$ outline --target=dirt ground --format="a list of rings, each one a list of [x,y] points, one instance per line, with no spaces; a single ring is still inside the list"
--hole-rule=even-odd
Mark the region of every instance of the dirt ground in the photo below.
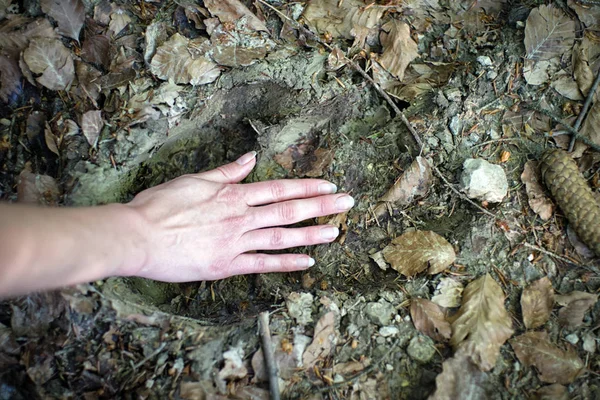
[[[318,263],[306,273],[253,275],[176,285],[136,278],[108,280],[0,302],[0,399],[83,398],[270,399],[257,316],[268,309],[282,399],[600,399],[600,358],[596,349],[600,320],[598,259],[577,239],[566,216],[545,189],[532,189],[532,178],[522,177],[527,162],[539,160],[545,149],[568,147],[569,137],[558,117],[572,125],[587,98],[576,52],[585,45],[585,62],[595,79],[600,63],[600,6],[594,1],[557,1],[548,9],[539,1],[339,1],[189,1],[107,2],[70,0],[82,5],[86,19],[79,38],[65,34],[60,19],[44,1],[0,2],[0,33],[23,36],[21,64],[38,38],[28,23],[44,19],[62,33],[57,39],[75,62],[76,75],[67,87],[53,89],[36,70],[17,73],[21,83],[7,92],[6,78],[14,65],[1,60],[0,198],[64,206],[81,206],[128,201],[138,192],[181,175],[213,168],[255,149],[259,164],[246,182],[283,178],[323,177],[356,198],[356,206],[346,215],[320,221],[337,225],[343,233],[335,243],[293,250],[311,255]],[[461,183],[466,159],[482,159],[500,167],[509,187],[499,202],[473,197]],[[598,194],[599,161],[600,106],[593,105],[579,133],[592,143],[588,149],[578,141],[576,162],[589,187]],[[416,232],[433,232],[456,258],[431,274],[440,250],[417,244],[416,249],[400,239]],[[390,188],[416,189],[400,177],[412,171],[417,160],[433,169],[418,178],[423,190],[405,200],[382,201]],[[540,44],[534,15],[546,12],[563,21],[556,26],[574,31]],[[425,261],[414,274],[396,266],[389,249],[397,248]],[[1,57],[14,50],[8,45],[0,45]],[[402,66],[385,61],[388,50]],[[530,46],[553,57],[530,53]],[[411,125],[422,144],[408,130]]]

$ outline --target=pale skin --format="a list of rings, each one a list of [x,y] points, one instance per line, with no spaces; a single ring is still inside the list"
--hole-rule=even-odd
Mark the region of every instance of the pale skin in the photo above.
[[[21,205],[0,205],[0,297],[6,297],[102,279],[111,276],[138,276],[168,282],[181,282],[214,280],[242,274],[297,271],[310,268],[316,261],[304,254],[262,254],[260,250],[277,250],[331,242],[339,235],[338,229],[329,225],[289,228],[281,228],[307,219],[348,211],[355,202],[348,194],[337,194],[335,185],[320,179],[279,180],[246,184],[239,184],[256,165],[256,154],[252,152],[244,155],[234,162],[206,172],[183,176],[139,193],[130,203],[81,208],[49,208]]]

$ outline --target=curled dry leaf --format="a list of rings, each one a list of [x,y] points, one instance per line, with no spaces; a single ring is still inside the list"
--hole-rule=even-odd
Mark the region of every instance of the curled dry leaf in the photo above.
[[[526,48],[526,58],[532,60],[548,60],[555,57],[559,57],[573,48],[575,37],[575,23],[572,19],[559,9],[552,6],[543,5],[532,10],[526,22],[524,43]]]
[[[379,63],[402,82],[406,69],[413,60],[418,57],[418,45],[410,35],[410,27],[405,22],[393,19],[382,27],[381,42],[383,49],[383,54],[379,59]]]
[[[385,260],[397,271],[406,276],[411,277],[423,271],[427,270],[427,274],[435,274],[444,270],[453,263],[456,257],[453,247],[446,239],[432,231],[410,231],[396,238],[386,247],[382,251]]]
[[[53,206],[57,205],[60,197],[60,190],[54,178],[46,175],[40,175],[32,173],[30,165],[28,163],[24,170],[20,173],[17,185],[18,202]]]
[[[211,14],[219,18],[222,23],[235,23],[242,19],[245,19],[245,25],[249,28],[258,31],[268,31],[266,25],[241,2],[238,0],[204,0],[204,4]]]
[[[421,332],[427,335],[437,341],[448,341],[451,337],[452,333],[450,324],[446,319],[443,310],[436,304],[429,300],[417,298],[411,301],[411,306],[410,311],[411,317],[416,328]]]
[[[85,9],[82,0],[40,0],[42,11],[54,19],[58,24],[58,30],[61,35],[69,37],[77,41],[79,40],[79,34],[85,19]]]
[[[302,357],[303,365],[306,369],[312,369],[316,362],[321,358],[327,357],[335,347],[337,340],[335,325],[335,314],[332,312],[328,312],[321,317],[317,322],[314,331],[314,335],[312,343],[307,347]]]
[[[569,384],[573,382],[580,374],[584,369],[585,366],[583,362],[577,355],[576,351],[570,347],[566,350],[561,349],[549,341],[547,332],[542,331],[540,332],[532,331],[511,339],[510,343],[519,361],[526,366],[533,366],[539,371],[539,379],[544,382],[552,383]]]
[[[455,279],[449,278],[441,278],[439,283],[436,288],[432,301],[442,307],[449,308],[459,307],[461,303],[462,293],[464,289],[463,284]]]
[[[559,322],[564,326],[571,328],[575,328],[581,325],[586,312],[598,301],[598,295],[579,291],[574,291],[564,295],[559,295],[555,296],[555,301],[564,307],[559,310]]]
[[[547,196],[543,187],[541,184],[541,177],[538,166],[537,161],[526,161],[523,172],[521,175],[521,180],[525,185],[529,205],[534,212],[543,220],[548,220],[552,215],[554,211],[554,205],[551,199]]]
[[[81,123],[81,127],[83,134],[86,138],[90,146],[95,146],[101,131],[104,126],[104,122],[101,115],[103,111],[97,110],[93,110],[87,112],[82,115]]]
[[[509,337],[513,334],[512,321],[504,306],[504,294],[501,288],[490,275],[487,274],[468,284],[463,294],[463,302],[461,307],[453,318],[451,343],[454,348],[465,352],[482,371],[489,371],[494,367],[500,348]]]
[[[207,39],[201,38],[190,40],[176,32],[170,39],[157,49],[156,53],[152,59],[150,66],[152,72],[161,79],[166,80],[172,80],[176,83],[181,84],[186,84],[199,85],[213,82],[220,74],[220,70],[216,64],[204,56],[210,47],[210,44]]]
[[[374,211],[377,216],[382,216],[388,211],[388,203],[392,203],[397,206],[406,206],[410,204],[416,199],[426,195],[431,185],[432,175],[432,171],[428,162],[425,158],[418,156],[411,164],[410,166],[386,193],[380,200]]]
[[[41,84],[51,90],[64,90],[72,83],[74,76],[74,65],[70,51],[57,39],[37,38],[32,41],[24,52],[23,57],[29,68],[35,74],[43,74],[36,80]]]
[[[549,319],[554,303],[554,291],[551,282],[548,277],[544,277],[530,284],[522,293],[520,302],[523,316],[523,321],[527,329],[535,329],[545,324]]]
[[[443,371],[436,378],[436,390],[433,395],[429,397],[429,400],[445,400],[468,399],[484,399],[489,398],[484,389],[484,384],[486,380],[486,374],[479,370],[464,352],[459,351],[451,358],[444,361],[442,365]]]

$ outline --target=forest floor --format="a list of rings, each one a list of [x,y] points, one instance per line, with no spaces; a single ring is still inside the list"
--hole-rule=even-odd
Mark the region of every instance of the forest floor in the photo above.
[[[269,379],[276,379],[283,399],[600,399],[600,357],[597,346],[600,323],[598,241],[592,234],[600,222],[569,210],[582,204],[561,202],[546,189],[537,164],[546,149],[560,148],[559,161],[576,165],[578,189],[596,196],[600,185],[600,102],[595,102],[593,84],[600,68],[600,5],[595,0],[541,1],[348,0],[270,1],[22,1],[0,0],[0,97],[0,198],[51,206],[80,206],[129,201],[138,192],[176,177],[216,167],[255,149],[259,162],[247,182],[284,178],[321,177],[354,196],[357,204],[350,212],[318,221],[337,225],[342,233],[335,243],[293,250],[311,255],[318,262],[309,272],[239,276],[220,281],[168,284],[135,278],[109,280],[0,301],[0,399],[81,398],[269,399]],[[269,310],[271,341],[279,377],[267,374],[257,316]],[[575,148],[566,156],[579,114]],[[561,178],[547,185],[561,189]]]

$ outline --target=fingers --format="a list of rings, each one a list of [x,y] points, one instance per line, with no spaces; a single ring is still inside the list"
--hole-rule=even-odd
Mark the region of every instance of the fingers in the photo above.
[[[286,200],[315,197],[321,195],[332,194],[337,191],[337,186],[324,180],[314,179],[292,179],[290,180],[277,180],[265,182],[261,182],[244,185],[244,196],[248,205],[251,206],[262,205]]]
[[[275,226],[288,225],[308,219],[343,212],[349,210],[354,204],[354,199],[350,196],[346,194],[329,195],[299,200],[292,200],[259,207],[252,207],[248,211],[251,217],[251,224],[253,229]]]
[[[242,181],[249,174],[256,163],[256,152],[254,151],[245,154],[235,161],[235,162],[224,165],[212,170],[196,174],[197,177],[217,183],[237,183]]]
[[[294,254],[283,254],[279,255],[261,254],[241,254],[234,259],[231,264],[228,272],[228,276],[244,274],[279,272],[288,272],[308,269],[315,264],[315,260],[306,255]]]
[[[339,229],[330,225],[324,225],[320,226],[314,226],[302,228],[275,228],[256,230],[248,232],[242,236],[240,242],[244,252],[254,250],[275,250],[326,243],[333,241],[339,234]]]

